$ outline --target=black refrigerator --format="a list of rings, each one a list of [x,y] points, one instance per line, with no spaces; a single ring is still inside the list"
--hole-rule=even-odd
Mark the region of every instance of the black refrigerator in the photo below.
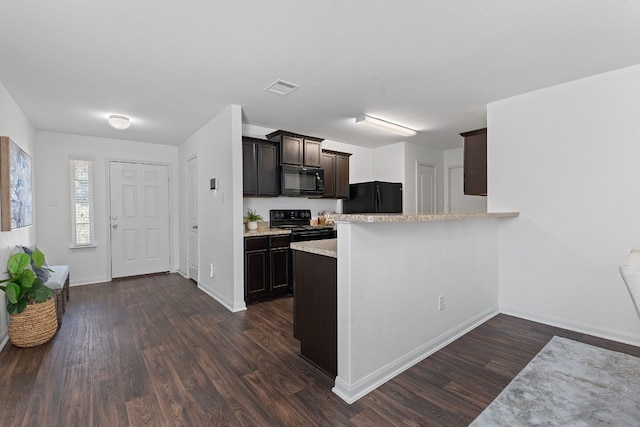
[[[392,213],[402,214],[402,183],[396,183],[376,181],[369,182],[350,184],[349,188],[350,198],[343,201],[343,213]]]

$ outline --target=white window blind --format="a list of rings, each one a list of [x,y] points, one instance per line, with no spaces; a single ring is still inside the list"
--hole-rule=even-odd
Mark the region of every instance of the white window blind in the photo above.
[[[93,190],[93,175],[94,163],[93,159],[70,158],[71,211],[72,229],[72,247],[80,247],[95,246],[94,221]]]

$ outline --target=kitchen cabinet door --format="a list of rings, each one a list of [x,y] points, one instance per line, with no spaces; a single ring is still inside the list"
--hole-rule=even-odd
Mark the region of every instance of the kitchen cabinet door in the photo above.
[[[243,196],[276,197],[279,195],[279,178],[278,145],[272,142],[249,137],[243,137]]]
[[[257,146],[257,195],[262,196],[268,196],[277,197],[279,194],[279,183],[277,153],[277,147],[275,144],[263,143],[258,143]]]
[[[323,149],[321,159],[321,166],[324,171],[325,188],[323,197],[336,199],[345,198],[349,198],[349,159],[350,153],[336,152]]]
[[[270,249],[271,285],[272,291],[282,290],[287,291],[290,287],[290,249],[288,248],[274,248]]]
[[[487,196],[487,128],[471,131],[460,134],[464,139],[464,194],[467,195]]]
[[[323,197],[328,198],[335,198],[335,167],[336,157],[334,153],[323,152],[321,158],[321,167],[324,171],[324,192]]]
[[[245,238],[244,244],[245,248],[245,301],[249,301],[257,299],[267,293],[270,279],[269,274],[269,238],[265,236],[257,237]]]
[[[304,142],[304,151],[303,166],[310,167],[321,167],[321,142],[313,140],[305,139]]]
[[[243,157],[243,195],[253,196],[257,195],[258,190],[257,173],[257,158],[256,143],[249,141],[243,141],[242,149]]]
[[[349,198],[349,158],[350,154],[336,154],[336,161],[335,165],[336,167],[335,178],[335,198],[340,199]]]
[[[303,138],[283,135],[281,141],[281,163],[283,164],[296,165],[300,166],[303,162],[303,152],[304,148],[303,143]]]
[[[291,252],[289,247],[290,243],[290,235],[283,236],[270,236],[270,259],[271,281],[270,291],[274,294],[278,294],[280,291],[285,292],[291,290]]]

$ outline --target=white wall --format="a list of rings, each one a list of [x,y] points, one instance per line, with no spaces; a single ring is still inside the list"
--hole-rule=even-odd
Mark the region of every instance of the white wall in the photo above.
[[[399,182],[403,184],[403,213],[408,214],[416,213],[417,206],[416,201],[416,163],[418,162],[434,166],[436,170],[436,210],[442,213],[444,201],[443,197],[444,191],[444,155],[443,151],[405,142],[401,142],[373,149],[373,164],[372,171],[373,179],[382,181]]]
[[[404,184],[405,176],[405,144],[401,142],[380,147],[373,149],[372,164],[372,174],[374,180],[392,182],[399,182]]]
[[[403,191],[405,195],[403,205],[405,214],[417,213],[417,191],[416,174],[417,162],[435,167],[436,177],[436,212],[444,212],[444,152],[440,150],[405,142],[404,147],[405,162],[404,167],[405,173]]]
[[[498,312],[498,227],[511,220],[483,219],[481,220],[398,223],[338,223],[338,371],[334,391],[348,402],[352,402],[435,351],[466,331]],[[445,298],[445,310],[438,311],[438,298],[442,294]]]
[[[199,130],[179,147],[180,165],[180,199],[181,252],[180,271],[186,272],[187,253],[186,248],[187,231],[186,226],[186,161],[196,154],[198,159],[198,190],[199,272],[198,287],[216,299],[232,311],[244,310],[243,232],[242,165],[242,137],[241,108],[235,105],[231,105]],[[214,191],[209,189],[209,178],[216,178],[218,182],[218,189]],[[214,278],[209,277],[210,263],[214,263]]]
[[[35,186],[37,190],[36,217],[39,223],[37,235],[37,244],[43,250],[50,264],[68,264],[71,270],[70,279],[72,285],[103,282],[111,280],[110,250],[109,193],[108,161],[119,160],[168,164],[170,168],[171,244],[172,269],[177,269],[179,250],[178,246],[177,205],[175,201],[177,195],[178,147],[130,141],[51,132],[36,131]],[[94,158],[94,196],[96,248],[71,249],[71,206],[69,176],[69,155],[86,156]],[[56,206],[50,206],[49,199],[55,199],[60,203]]]
[[[444,207],[443,211],[451,212],[450,195],[450,191],[456,192],[461,205],[458,211],[463,212],[487,212],[487,196],[482,196],[464,195],[464,188],[451,188],[451,184],[449,178],[450,169],[459,167],[462,168],[464,163],[464,148],[458,148],[444,151]]]
[[[40,174],[34,166],[37,157],[34,148],[35,130],[21,110],[7,91],[2,83],[0,83],[0,135],[9,137],[28,154],[32,156],[32,184]],[[0,232],[0,270],[2,278],[6,278],[5,269],[11,248],[17,245],[33,245],[36,241],[36,227],[38,219],[34,215],[34,225],[6,232]],[[0,349],[8,340],[7,330],[8,320],[5,303],[5,298],[0,291]],[[37,198],[37,186],[33,184],[34,200],[34,212],[38,205]]]
[[[557,86],[493,103],[488,106],[488,199],[490,211],[520,211],[520,217],[501,228],[500,238],[500,311],[547,323],[640,345],[640,324],[617,268],[632,246],[640,243],[640,197],[638,179],[640,168],[640,66],[634,66]]]

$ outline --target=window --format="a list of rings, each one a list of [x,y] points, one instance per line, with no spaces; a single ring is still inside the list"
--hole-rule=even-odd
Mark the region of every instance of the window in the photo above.
[[[72,229],[72,247],[86,247],[95,246],[94,221],[93,190],[93,169],[94,161],[90,159],[70,158],[71,209]]]

